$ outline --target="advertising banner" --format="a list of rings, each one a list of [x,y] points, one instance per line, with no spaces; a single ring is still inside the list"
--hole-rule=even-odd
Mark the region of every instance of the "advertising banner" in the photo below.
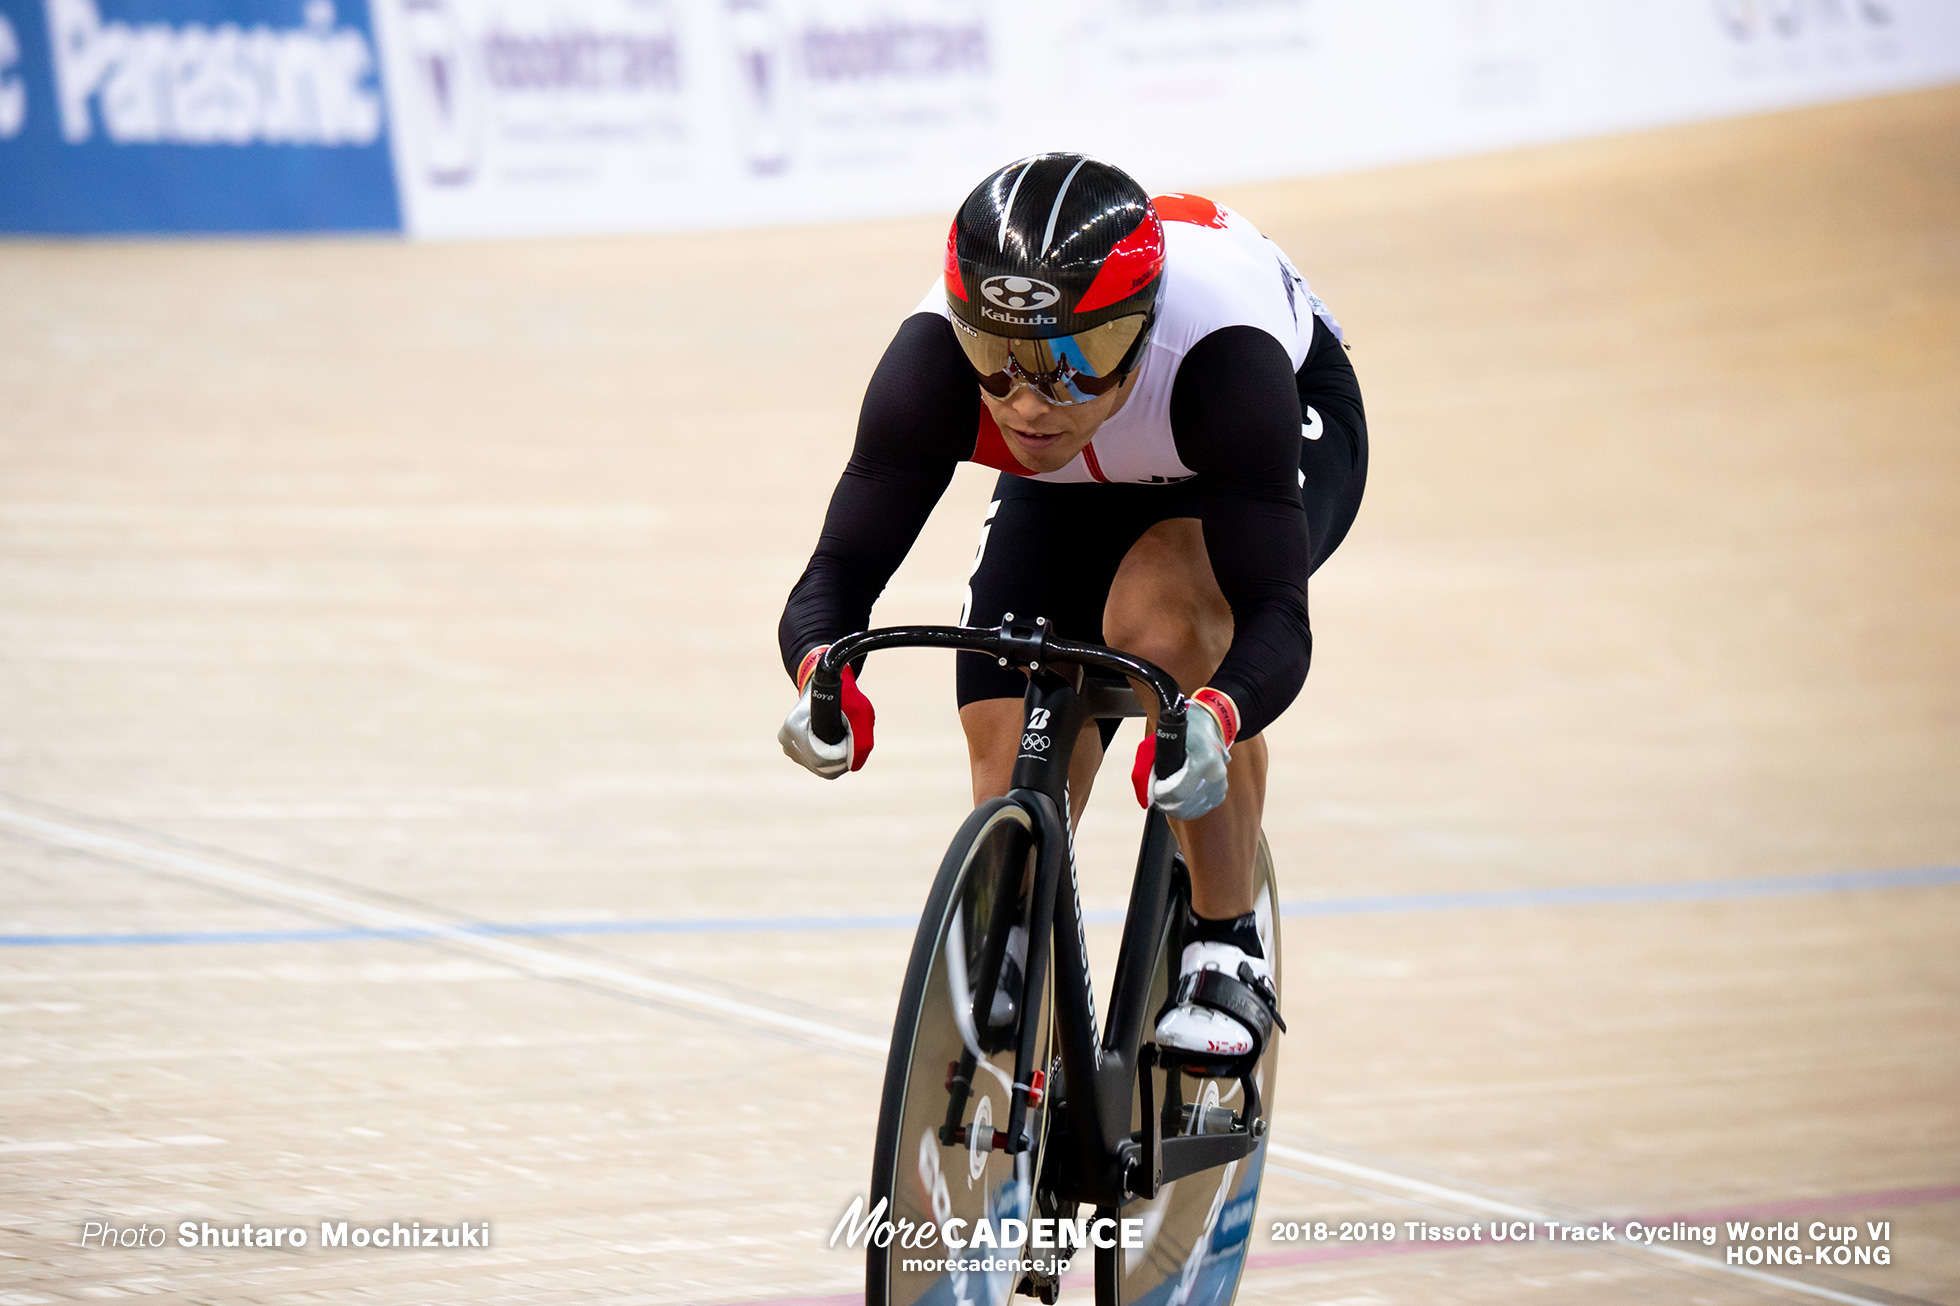
[[[1349,170],[1927,86],[1960,78],[1960,0],[1400,0],[1396,3],[1345,5],[1323,0],[1101,0],[1066,9],[1066,85],[1030,89],[1064,108],[1050,119],[1048,139],[1075,139],[1132,169],[1153,186],[1181,187]]]
[[[1323,0],[399,0],[374,0],[398,128],[395,140],[407,229],[428,236],[716,227],[948,210],[990,168],[1038,149],[1080,149],[1118,162],[1156,190],[1368,167],[1873,93],[1960,78],[1960,0],[1409,0],[1342,6]]]
[[[395,146],[408,224],[416,233],[448,235],[714,226],[905,212],[936,203],[981,158],[996,111],[991,95],[994,44],[984,0],[889,0],[876,4],[803,0],[374,0],[398,127]]]
[[[1075,148],[1114,160],[1160,191],[1369,167],[1929,85],[1960,78],[1960,0],[1410,0],[1351,6],[1321,0],[0,0],[0,230],[259,230],[403,226],[413,236],[464,237],[761,225],[949,210],[978,176],[1027,152]]]
[[[42,233],[395,229],[400,221],[387,142],[385,100],[363,0],[0,0],[0,230]]]

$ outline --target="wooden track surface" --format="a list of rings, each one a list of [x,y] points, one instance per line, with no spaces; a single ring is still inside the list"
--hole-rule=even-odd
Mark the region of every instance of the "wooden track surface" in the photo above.
[[[824,786],[781,759],[772,736],[789,699],[772,633],[846,451],[868,369],[938,266],[942,220],[775,232],[442,247],[344,240],[0,245],[0,953],[0,1302],[721,1303],[850,1298],[861,1262],[822,1244],[867,1175],[881,1053],[910,934],[874,919],[855,929],[349,938],[348,925],[909,915],[967,801],[947,663],[927,653],[882,657],[867,680],[882,716],[872,766]],[[1376,174],[1218,192],[1287,248],[1349,330],[1372,421],[1373,477],[1356,531],[1313,584],[1316,664],[1304,697],[1274,729],[1269,830],[1288,901],[1704,882],[1960,864],[1960,90],[1943,91]],[[1960,1301],[1960,884],[1795,895],[1368,911],[1290,917],[1287,1064],[1274,1137],[1303,1155],[1266,1182],[1244,1303]],[[1839,1299],[1629,1252],[1505,1245],[1350,1256],[1267,1238],[1272,1220],[1475,1218],[1466,1196],[1574,1218],[1785,1206],[1844,1224],[1891,1220],[1891,1266],[1793,1271]],[[493,1222],[488,1252],[80,1250],[83,1224]],[[991,477],[965,468],[879,610],[881,620],[952,618]],[[1087,905],[1121,906],[1138,813],[1112,773],[1082,839]],[[116,943],[101,935],[259,932],[274,940]],[[1342,1161],[1456,1194],[1359,1179]]]

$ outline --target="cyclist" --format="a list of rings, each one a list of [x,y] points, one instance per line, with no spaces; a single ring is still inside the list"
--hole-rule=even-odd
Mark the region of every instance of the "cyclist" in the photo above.
[[[1345,537],[1362,497],[1367,459],[1364,408],[1338,325],[1284,253],[1242,216],[1196,195],[1150,196],[1120,169],[1078,154],[1050,153],[1017,161],[993,173],[966,198],[949,231],[943,275],[898,332],[869,381],[855,440],[809,565],[791,592],[778,630],[785,664],[802,695],[778,736],[789,756],[826,779],[860,768],[872,750],[874,712],[846,670],[847,740],[833,748],[810,732],[808,679],[831,640],[860,628],[962,460],[1000,470],[959,621],[988,628],[1010,614],[1047,617],[1061,637],[1108,644],[1164,666],[1190,697],[1186,765],[1165,781],[1150,772],[1155,737],[1146,736],[1132,771],[1139,801],[1166,812],[1191,872],[1193,910],[1174,1004],[1157,1025],[1157,1040],[1199,1065],[1232,1063],[1262,1050],[1277,1011],[1252,909],[1252,872],[1267,781],[1265,729],[1298,695],[1311,657],[1306,580]],[[977,802],[1006,792],[1022,732],[1023,674],[975,653],[959,654],[957,694]],[[1077,744],[1070,780],[1071,818],[1079,816],[1116,723]]]

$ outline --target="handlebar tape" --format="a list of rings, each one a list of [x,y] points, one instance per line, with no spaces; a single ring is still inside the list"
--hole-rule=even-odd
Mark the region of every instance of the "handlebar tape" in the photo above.
[[[1187,715],[1185,705],[1180,704],[1160,712],[1155,737],[1154,775],[1160,780],[1166,780],[1183,768],[1186,760],[1185,734]]]
[[[834,745],[842,742],[847,736],[847,725],[842,703],[841,672],[829,673],[820,664],[813,673],[810,682],[811,704],[811,726],[814,734],[826,744]]]

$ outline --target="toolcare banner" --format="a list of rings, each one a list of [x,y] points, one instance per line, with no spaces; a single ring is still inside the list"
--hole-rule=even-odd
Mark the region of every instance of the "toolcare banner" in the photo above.
[[[1367,167],[1876,93],[1960,79],[1960,0],[1090,0],[0,0],[0,230],[69,231],[392,227],[439,237],[718,227],[948,211],[983,173],[1041,149],[1085,149],[1123,165],[1158,190]]]
[[[45,233],[397,229],[400,221],[386,131],[386,106],[364,0],[0,0],[0,230]]]
[[[408,223],[416,233],[465,234],[710,226],[888,214],[938,206],[1002,147],[1000,92],[1004,28],[987,0],[899,0],[790,3],[774,0],[374,0],[397,125],[395,148]]]
[[[763,224],[949,210],[988,169],[1038,149],[1081,149],[1120,163],[1154,190],[1293,176],[1482,150],[1866,94],[1960,78],[1959,0],[1245,0],[374,0],[394,115],[399,184],[410,231],[436,236]]]

